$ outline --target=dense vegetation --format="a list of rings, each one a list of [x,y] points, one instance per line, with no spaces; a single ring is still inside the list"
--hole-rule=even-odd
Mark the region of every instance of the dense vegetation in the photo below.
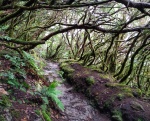
[[[6,68],[6,72],[0,72],[1,79],[8,78],[8,84],[12,85],[22,90],[29,88],[29,85],[21,81],[21,82],[17,80],[18,76],[24,79],[28,72],[33,72],[40,79],[41,71],[43,66],[42,59],[53,59],[59,61],[70,59],[81,61],[83,65],[97,70],[100,72],[112,75],[118,82],[135,88],[139,88],[143,93],[143,96],[150,96],[150,20],[150,5],[149,0],[143,0],[142,2],[138,0],[64,0],[60,1],[56,0],[0,0],[0,57],[2,54],[5,59],[9,60],[14,67],[10,70]],[[47,98],[42,98],[47,104]],[[31,68],[32,70],[27,70],[27,68]],[[47,90],[51,88],[47,86]],[[57,98],[53,98],[57,100]]]

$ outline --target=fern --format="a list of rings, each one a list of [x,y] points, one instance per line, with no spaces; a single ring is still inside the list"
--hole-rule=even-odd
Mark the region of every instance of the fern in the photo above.
[[[52,121],[50,117],[47,113],[47,112],[43,110],[42,112],[41,110],[44,120],[47,121]]]
[[[49,87],[44,86],[41,91],[42,97],[42,98],[46,105],[48,103],[48,99],[45,97],[49,97],[50,98],[55,102],[59,109],[62,109],[60,110],[64,111],[64,106],[62,102],[60,101],[58,97],[61,93],[61,91],[57,90],[56,87],[58,86],[58,82],[54,81],[54,83],[53,81]]]
[[[12,39],[13,38],[11,38],[8,36],[3,36],[1,37],[0,38],[0,39],[4,39],[8,41]]]
[[[26,72],[24,68],[26,65],[23,59],[22,59],[18,56],[12,56],[7,54],[3,56],[6,57],[4,58],[8,60],[12,63],[11,64],[13,67],[9,69],[10,70],[2,73],[0,73],[0,76],[2,76],[7,80],[7,84],[8,84],[23,91],[26,91],[27,88],[28,90],[29,86],[26,82],[22,80],[17,78],[16,75],[17,75],[23,79],[27,78],[26,77]]]
[[[24,51],[22,53],[24,58],[27,63],[28,61],[28,65],[32,67],[36,72],[37,70],[38,75],[42,74],[41,73],[41,71],[36,63],[34,58],[28,53]]]
[[[7,30],[9,27],[9,25],[2,25],[4,26],[0,26],[0,31]]]

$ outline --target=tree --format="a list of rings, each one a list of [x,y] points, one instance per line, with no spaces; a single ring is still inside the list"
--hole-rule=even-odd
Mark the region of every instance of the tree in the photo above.
[[[149,14],[150,5],[149,1],[140,2],[137,0],[132,1],[128,0],[91,0],[80,0],[57,1],[29,0],[17,0],[5,1],[1,0],[0,5],[0,34],[1,48],[8,48],[13,49],[17,51],[23,50],[28,51],[32,49],[41,44],[45,44],[46,42],[58,37],[58,38],[62,38],[60,43],[62,42],[65,44],[61,44],[69,51],[69,58],[84,60],[84,65],[99,64],[102,71],[113,74],[120,82],[125,82],[128,84],[136,84],[140,89],[142,84],[142,88],[147,90],[150,84],[149,77],[149,70],[148,66],[150,65],[149,61],[150,57],[149,55],[150,35],[150,23],[149,19],[150,13]],[[56,52],[54,55],[56,56]]]

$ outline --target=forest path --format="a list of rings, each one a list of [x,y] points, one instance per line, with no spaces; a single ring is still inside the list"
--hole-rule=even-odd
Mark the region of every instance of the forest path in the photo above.
[[[47,61],[47,64],[45,68],[44,67],[44,72],[50,82],[54,81],[55,80],[59,81],[62,84],[56,88],[62,92],[62,95],[59,96],[59,98],[62,102],[64,105],[65,109],[63,113],[61,114],[56,114],[52,113],[51,112],[53,121],[110,121],[110,119],[103,114],[100,113],[99,110],[98,110],[92,106],[90,101],[82,94],[75,91],[72,86],[68,84],[65,80],[62,79],[59,73],[60,70],[59,65],[58,63]]]

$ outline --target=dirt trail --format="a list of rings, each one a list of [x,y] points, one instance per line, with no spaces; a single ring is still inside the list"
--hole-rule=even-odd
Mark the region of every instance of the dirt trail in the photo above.
[[[71,85],[70,85],[60,77],[59,72],[60,71],[58,63],[51,62],[47,62],[47,65],[44,70],[45,70],[45,74],[50,82],[57,80],[61,82],[62,84],[58,87],[56,88],[62,92],[62,95],[58,98],[63,102],[65,109],[64,113],[61,114],[63,115],[56,115],[57,118],[52,119],[55,121],[110,121],[110,119],[102,114],[95,108],[91,105],[91,103],[83,94],[79,93],[76,92]]]

